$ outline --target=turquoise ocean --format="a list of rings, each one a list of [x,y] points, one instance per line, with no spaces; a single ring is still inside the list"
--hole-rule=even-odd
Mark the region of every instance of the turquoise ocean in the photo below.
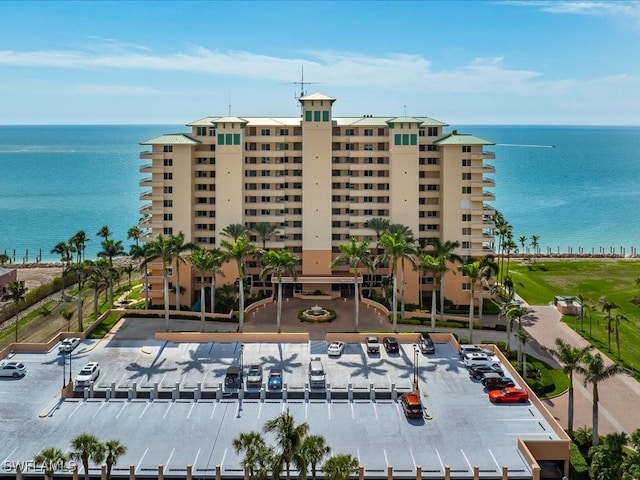
[[[497,144],[486,149],[495,152],[496,174],[489,175],[496,181],[494,205],[512,225],[514,237],[538,235],[542,251],[584,253],[624,249],[626,255],[640,246],[640,127],[520,126],[460,126],[450,126],[462,133],[472,133]],[[94,234],[104,225],[109,225],[115,239],[122,240],[127,249],[132,242],[126,239],[126,231],[138,222],[140,206],[140,152],[149,148],[138,144],[163,133],[186,132],[187,127],[175,125],[120,125],[116,126],[0,126],[0,251],[15,257],[15,263],[32,262],[41,254],[42,261],[58,261],[50,251],[58,241],[66,240],[79,230],[84,230],[91,239],[87,246],[87,257],[94,257],[100,249],[100,239]]]

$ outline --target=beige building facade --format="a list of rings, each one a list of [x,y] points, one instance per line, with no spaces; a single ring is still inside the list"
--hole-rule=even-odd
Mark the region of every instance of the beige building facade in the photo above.
[[[459,256],[477,258],[494,251],[492,192],[488,191],[495,183],[488,175],[495,171],[489,162],[495,155],[483,149],[493,143],[471,135],[444,132],[446,124],[428,117],[333,117],[334,98],[316,93],[300,97],[301,117],[206,117],[186,125],[191,129],[188,133],[166,134],[140,143],[152,148],[139,156],[145,161],[140,170],[145,176],[141,182],[141,227],[145,228],[147,242],[157,236],[184,233],[186,241],[212,248],[220,245],[222,229],[231,224],[253,225],[263,222],[274,224],[279,231],[266,242],[267,249],[286,248],[301,259],[298,288],[310,291],[340,288],[349,272],[347,267],[330,267],[340,245],[352,238],[370,240],[372,247],[376,247],[376,233],[365,227],[365,221],[378,217],[409,227],[423,244],[430,238],[460,242]],[[406,301],[418,304],[421,290],[427,303],[431,293],[431,274],[422,274],[406,268]],[[468,304],[470,283],[464,276],[450,274],[447,279],[445,297],[459,304]],[[185,305],[195,302],[200,284],[199,276],[184,264],[179,272]],[[162,273],[159,265],[151,264],[151,297],[154,304],[162,303]],[[259,276],[260,259],[247,259],[249,282],[253,289],[265,287]],[[388,271],[362,269],[364,284],[372,280],[378,286]],[[234,268],[225,268],[227,275],[220,279],[223,283],[234,281]],[[324,279],[322,283],[304,282],[311,277]],[[170,282],[176,284],[176,272],[170,271]]]

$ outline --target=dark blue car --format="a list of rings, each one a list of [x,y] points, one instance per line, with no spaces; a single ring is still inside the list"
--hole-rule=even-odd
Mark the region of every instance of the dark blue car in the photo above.
[[[268,378],[268,388],[272,390],[282,389],[282,370],[278,368],[274,368],[270,370]]]

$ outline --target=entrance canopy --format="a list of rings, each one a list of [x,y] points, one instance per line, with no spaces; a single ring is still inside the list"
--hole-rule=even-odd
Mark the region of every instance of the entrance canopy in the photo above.
[[[354,277],[350,276],[299,276],[294,279],[293,277],[282,277],[282,284],[322,284],[345,283],[354,283]],[[272,284],[278,284],[277,277],[272,276],[271,281]],[[363,284],[362,277],[358,277],[357,282]]]

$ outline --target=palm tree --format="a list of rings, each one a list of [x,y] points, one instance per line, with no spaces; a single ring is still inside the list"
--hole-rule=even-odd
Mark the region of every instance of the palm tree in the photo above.
[[[67,332],[71,331],[70,325],[71,321],[71,318],[73,318],[74,312],[67,310],[64,309],[60,311],[60,315],[67,321]]]
[[[226,237],[230,238],[234,241],[238,240],[242,236],[246,236],[250,231],[245,225],[239,224],[231,224],[222,229],[221,234]]]
[[[441,242],[438,238],[434,238],[429,241],[429,243],[434,249],[433,255],[437,258],[444,257],[445,261],[441,268],[440,279],[440,313],[441,321],[444,321],[444,306],[445,278],[446,272],[450,270],[447,265],[447,263],[462,263],[462,258],[457,254],[453,252],[460,247],[460,243],[456,241],[447,241]]]
[[[246,452],[242,461],[242,466],[249,471],[249,477],[264,480],[268,479],[268,470],[273,466],[274,460],[273,448],[268,447],[262,436],[257,432],[251,432],[247,433],[242,433],[233,439],[232,445],[238,455],[242,451]]]
[[[125,454],[127,450],[126,446],[122,444],[117,440],[108,440],[104,445],[106,452],[105,461],[107,472],[107,479],[111,479],[111,473],[113,465],[115,465],[120,457]]]
[[[522,252],[523,256],[525,254],[527,237],[525,236],[520,236],[519,238],[518,236],[518,241],[520,244],[522,248]]]
[[[422,254],[419,258],[418,268],[424,272],[431,272],[433,276],[432,279],[431,312],[431,329],[435,331],[436,317],[436,296],[438,277],[441,274],[447,269],[446,264],[446,257],[442,255],[435,257],[428,254]],[[420,295],[420,301],[422,301],[422,295]]]
[[[38,465],[42,465],[44,469],[46,477],[50,480],[54,478],[55,471],[62,468],[67,460],[66,456],[60,449],[53,447],[42,449],[34,458],[34,462]]]
[[[608,347],[608,351],[611,352],[611,342],[612,324],[615,318],[611,315],[612,310],[621,308],[614,302],[610,301],[605,297],[601,297],[598,302],[601,306],[602,312],[605,313],[605,320],[607,320],[607,331]]]
[[[94,290],[94,320],[98,319],[98,311],[99,293],[102,287],[105,287],[105,291],[108,291],[108,270],[109,268],[107,259],[98,259],[95,263],[89,274],[89,287]]]
[[[600,353],[594,354],[588,353],[583,356],[584,367],[580,367],[577,371],[584,375],[584,385],[590,384],[593,386],[592,397],[592,426],[593,430],[592,445],[597,446],[599,441],[598,432],[598,405],[599,399],[598,388],[598,384],[613,376],[624,372],[623,368],[615,364],[605,365],[604,361]]]
[[[298,454],[296,458],[296,466],[300,472],[300,478],[306,479],[307,475],[307,469],[309,465],[311,466],[312,480],[316,480],[317,465],[331,452],[331,447],[327,445],[324,437],[319,435],[307,435],[304,438]]]
[[[81,262],[83,259],[86,246],[86,242],[91,241],[87,237],[85,230],[80,230],[69,239],[69,244],[73,246],[77,254],[77,262]]]
[[[192,251],[190,258],[191,263],[200,273],[201,278],[200,297],[201,327],[201,331],[204,332],[205,320],[205,312],[206,308],[205,301],[205,273],[212,270],[214,261],[213,252],[205,247],[203,248],[197,248]]]
[[[64,300],[65,294],[65,277],[64,272],[71,262],[73,258],[73,246],[63,241],[56,243],[53,249],[51,249],[50,253],[60,255],[62,264],[62,274],[61,278],[62,282],[62,297]]]
[[[273,277],[277,277],[277,313],[276,317],[277,321],[277,332],[281,333],[282,301],[283,303],[282,292],[282,278],[283,274],[287,273],[295,279],[297,278],[296,266],[300,263],[299,259],[284,248],[279,251],[272,250],[264,252],[262,259],[264,265],[260,275],[261,279],[265,277],[269,274]]]
[[[397,279],[398,261],[405,253],[408,245],[406,237],[402,232],[397,232],[393,233],[383,233],[378,243],[383,248],[385,257],[391,260],[392,292],[392,308],[393,330],[395,333],[397,330]]]
[[[468,321],[469,325],[469,342],[473,344],[473,333],[474,311],[474,301],[475,287],[480,275],[480,262],[476,261],[474,262],[469,262],[461,264],[458,269],[462,274],[470,279],[469,289],[470,293],[469,317]]]
[[[356,473],[359,467],[358,460],[350,454],[336,454],[327,459],[322,468],[326,475],[327,480],[349,480],[351,474]]]
[[[620,347],[620,338],[619,333],[620,321],[622,320],[627,321],[629,320],[625,315],[619,314],[615,316],[615,338],[616,342],[617,358],[619,362],[621,360]]]
[[[18,343],[19,314],[19,304],[25,300],[25,296],[28,289],[25,286],[24,281],[14,281],[16,282],[11,282],[6,285],[8,294],[8,298],[13,302],[15,309],[16,320],[15,321],[15,343]]]
[[[105,454],[105,447],[93,434],[83,433],[72,439],[71,444],[73,451],[69,453],[70,458],[77,461],[81,461],[84,471],[84,476],[85,480],[89,480],[89,462],[91,461],[97,464],[101,463],[103,461]]]
[[[518,330],[522,330],[522,317],[528,313],[528,309],[517,303],[512,303],[508,304],[504,310],[504,314],[509,320],[507,324],[507,351],[511,350],[510,349],[510,345],[511,329],[513,320],[518,319]]]
[[[590,476],[591,480],[606,480],[621,479],[623,473],[622,469],[623,461],[626,456],[626,449],[629,439],[626,433],[621,432],[608,435],[603,439],[603,443],[591,449],[588,455],[591,457]]]
[[[539,252],[539,236],[537,235],[532,235],[531,238],[531,242],[532,252],[534,256],[538,254]]]
[[[266,222],[259,222],[254,225],[251,231],[255,233],[262,242],[262,249],[266,251],[266,243],[269,239],[269,238],[278,233],[278,229],[276,225],[272,223]]]
[[[133,225],[135,226],[130,227],[127,232],[127,239],[133,239],[135,243],[135,246],[139,246],[139,241],[142,236],[145,232],[137,225]]]
[[[225,240],[221,240],[221,250],[226,260],[235,260],[238,272],[239,308],[238,316],[239,320],[239,331],[242,332],[243,328],[245,299],[244,296],[244,279],[246,275],[244,257],[258,253],[259,251],[246,235],[242,235],[232,242]]]
[[[103,240],[107,241],[112,234],[112,233],[107,225],[103,225],[100,229],[96,234],[96,236],[103,238]]]
[[[102,250],[96,255],[100,258],[104,258],[108,259],[109,267],[111,273],[109,276],[109,300],[110,304],[113,304],[113,272],[114,268],[113,261],[114,257],[127,255],[126,254],[121,240],[115,240],[107,238],[101,242]]]
[[[91,271],[95,268],[93,262],[84,260],[68,267],[65,273],[70,272],[76,275],[78,286],[77,306],[78,318],[78,331],[83,333],[83,296],[82,291],[85,285],[87,278]]]
[[[147,268],[148,260],[149,262],[150,243],[146,243],[141,246],[137,245],[132,245],[130,252],[130,254],[133,260],[139,260],[139,268],[143,274],[144,283],[145,301],[145,308],[148,308],[149,304],[149,280],[148,282],[149,273]]]
[[[527,374],[527,360],[525,350],[525,344],[531,337],[525,329],[520,328],[515,335],[519,342],[518,361],[521,363],[523,380],[524,378],[526,382]]]
[[[568,401],[568,424],[567,428],[569,432],[573,431],[574,398],[573,379],[573,374],[578,370],[585,355],[594,348],[591,344],[582,348],[573,347],[558,337],[555,341],[556,349],[542,346],[542,350],[548,353],[560,363],[562,370],[569,378]]]
[[[355,326],[355,331],[358,332],[359,320],[359,306],[360,300],[359,283],[360,275],[358,270],[358,266],[365,263],[366,259],[372,254],[367,239],[359,242],[352,236],[350,242],[341,244],[338,246],[340,254],[332,261],[331,266],[333,268],[338,265],[347,264],[351,269],[354,281]]]
[[[281,461],[286,466],[287,479],[290,479],[290,466],[302,444],[304,437],[308,434],[309,427],[307,423],[296,425],[293,417],[287,410],[273,419],[266,422],[263,429],[265,433],[272,433],[276,436],[276,441],[279,447]]]
[[[364,222],[364,227],[369,229],[374,230],[376,237],[376,253],[378,256],[381,255],[381,251],[379,242],[382,234],[386,232],[390,225],[390,221],[387,219],[379,217],[375,217],[368,220]]]
[[[504,259],[504,253],[503,255],[505,249],[504,245],[507,238],[510,235],[512,227],[506,220],[500,212],[496,212],[494,216],[495,231],[498,236],[498,247],[497,251],[500,256],[501,265],[503,266]],[[503,270],[502,266],[500,266],[499,270],[502,275]]]
[[[162,262],[163,280],[163,290],[165,319],[165,327],[166,331],[169,331],[169,295],[168,268],[172,261],[174,249],[172,236],[166,237],[159,233],[155,240],[148,244],[148,252],[147,263],[159,258]]]
[[[480,271],[479,272],[480,287],[479,296],[479,321],[482,322],[483,310],[483,305],[484,293],[486,290],[490,290],[490,280],[499,273],[500,269],[498,265],[495,261],[495,256],[489,254],[481,258],[479,262]]]
[[[178,235],[170,237],[172,245],[172,258],[175,262],[176,283],[175,287],[176,295],[176,310],[181,311],[180,292],[181,288],[180,281],[180,264],[185,264],[186,262],[183,254],[192,250],[198,248],[196,244],[191,242],[185,242],[185,236],[183,232],[179,232]]]

